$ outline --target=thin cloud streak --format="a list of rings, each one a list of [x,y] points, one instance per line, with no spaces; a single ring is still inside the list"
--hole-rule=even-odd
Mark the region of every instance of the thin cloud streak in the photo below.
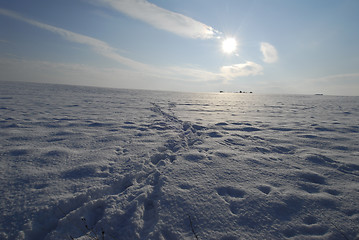
[[[276,48],[272,45],[268,43],[262,41],[260,49],[263,55],[263,61],[267,63],[273,63],[278,61],[278,54]]]
[[[171,32],[180,36],[191,38],[208,39],[214,38],[219,36],[220,32],[209,26],[184,15],[161,8],[156,5],[145,0],[121,0],[117,1],[113,0],[93,0],[93,2],[97,2],[110,7],[133,18],[140,20],[149,24],[155,27],[166,31]]]
[[[194,67],[184,67],[178,66],[158,67],[139,62],[122,56],[116,52],[116,49],[107,44],[107,43],[97,39],[60,28],[56,27],[40,22],[24,17],[14,12],[0,8],[0,14],[22,21],[26,23],[59,35],[66,40],[88,46],[98,54],[116,61],[141,73],[140,75],[145,76],[178,81],[202,82],[221,81],[225,82],[239,77],[248,76],[253,76],[262,74],[263,67],[261,65],[248,61],[245,63],[221,67],[219,72],[213,72]],[[129,75],[129,71],[126,70],[126,75]],[[70,69],[67,64],[65,69]],[[36,64],[43,66],[46,64]],[[78,69],[78,65],[77,67],[74,69]]]
[[[16,19],[37,27],[54,33],[59,35],[63,38],[69,41],[86,45],[92,48],[96,52],[101,55],[117,61],[118,62],[128,67],[136,69],[149,69],[148,65],[138,62],[120,55],[115,52],[116,50],[108,45],[108,44],[100,40],[91,37],[76,33],[60,28],[56,27],[43,23],[24,17],[14,12],[4,9],[0,8],[0,14],[12,18]]]
[[[24,17],[14,12],[4,9],[0,8],[0,14],[22,21],[26,23],[57,34],[69,41],[86,45],[90,47],[97,53],[110,59],[117,61],[123,65],[142,72],[152,76],[161,77],[165,76],[171,79],[178,80],[182,77],[193,79],[195,81],[208,81],[213,79],[213,77],[217,75],[203,70],[187,68],[184,70],[179,68],[173,67],[161,68],[150,65],[133,60],[122,56],[116,52],[116,49],[111,47],[107,43],[97,39],[56,27],[43,23]]]

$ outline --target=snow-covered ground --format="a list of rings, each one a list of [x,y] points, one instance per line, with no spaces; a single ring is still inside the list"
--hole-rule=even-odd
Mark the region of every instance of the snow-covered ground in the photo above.
[[[359,239],[359,97],[235,94],[203,94],[125,90],[38,84],[0,82],[0,89],[0,162],[0,239],[97,239],[132,239],[218,239],[223,240],[250,239]]]

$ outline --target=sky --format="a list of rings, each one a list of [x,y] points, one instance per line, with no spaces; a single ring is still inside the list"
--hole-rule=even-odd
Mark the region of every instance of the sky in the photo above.
[[[310,94],[321,93],[331,95],[359,95],[359,0],[292,0],[147,0],[0,0],[0,81],[22,81],[120,88],[198,92],[226,92],[249,91],[266,94]]]

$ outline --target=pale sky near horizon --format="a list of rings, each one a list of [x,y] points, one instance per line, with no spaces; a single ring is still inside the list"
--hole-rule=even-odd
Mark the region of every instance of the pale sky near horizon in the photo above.
[[[359,95],[359,1],[355,0],[300,0],[295,1],[277,0],[148,0],[31,0],[0,0],[0,81],[24,81],[122,88],[200,92],[237,91],[252,91],[258,93],[309,94],[320,93],[334,95]],[[231,45],[223,47],[225,41]]]

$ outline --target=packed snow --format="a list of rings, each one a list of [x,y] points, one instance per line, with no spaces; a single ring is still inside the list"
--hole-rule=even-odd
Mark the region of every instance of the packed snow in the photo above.
[[[81,240],[90,239],[215,239],[224,240],[247,239],[359,239],[359,97],[316,96],[306,95],[268,95],[229,93],[184,93],[112,89],[59,85],[0,82],[0,140],[1,144],[0,187],[0,239],[56,240],[73,239]]]

